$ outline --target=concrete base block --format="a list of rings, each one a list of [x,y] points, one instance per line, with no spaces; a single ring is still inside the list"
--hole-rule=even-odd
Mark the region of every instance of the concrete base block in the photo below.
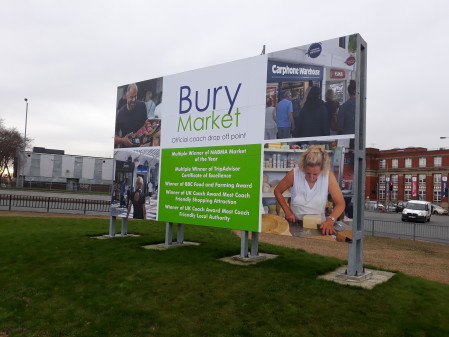
[[[263,261],[276,258],[279,256],[277,255],[271,254],[259,253],[259,255],[258,256],[250,257],[252,256],[246,257],[242,257],[239,255],[232,256],[230,257],[225,257],[218,260],[220,260],[227,263],[246,266],[244,265],[251,265],[256,264]]]
[[[365,272],[360,275],[352,276],[346,274],[346,271],[342,273],[338,273],[334,276],[337,278],[342,280],[358,282],[366,281],[372,278],[373,276],[373,272],[365,269]]]
[[[124,235],[118,234],[114,236],[106,235],[92,237],[90,238],[99,239],[111,239],[116,238],[133,237],[139,237],[142,235],[132,234],[128,234]]]
[[[159,251],[171,249],[186,246],[197,246],[201,243],[184,241],[183,243],[174,242],[170,245],[166,245],[165,243],[156,244],[152,245],[148,245],[142,246],[142,248],[150,250],[159,250]]]
[[[374,270],[365,269],[365,272],[361,275],[356,276],[352,276],[346,275],[347,266],[342,266],[336,270],[325,275],[319,276],[318,278],[327,280],[335,282],[340,284],[356,286],[361,287],[367,289],[372,289],[378,284],[386,282],[396,274],[384,271]]]

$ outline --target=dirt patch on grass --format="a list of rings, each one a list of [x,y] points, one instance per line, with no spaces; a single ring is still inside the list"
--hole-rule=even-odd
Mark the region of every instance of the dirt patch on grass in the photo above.
[[[430,280],[439,282],[449,284],[449,246],[447,245],[400,239],[365,236],[364,245],[364,264],[386,269],[390,271],[399,271],[409,275],[416,276]],[[343,243],[279,236],[281,235],[270,235],[261,233],[259,237],[259,241],[296,249],[302,249],[308,252],[325,256],[332,256],[340,259],[347,260],[348,256],[348,245]]]
[[[364,242],[364,264],[373,266],[391,271],[399,271],[411,276],[415,276],[434,281],[449,284],[449,245],[446,245],[401,239],[397,239],[366,236]],[[344,243],[290,237],[278,235],[271,235],[261,233],[259,237],[260,242],[264,242],[276,245],[297,249],[301,249],[311,253],[347,260],[348,256],[348,245]],[[26,212],[18,212],[0,211],[0,216],[42,217],[81,218],[90,218],[109,219],[109,216],[104,216],[50,213]],[[234,232],[240,235],[240,230]]]

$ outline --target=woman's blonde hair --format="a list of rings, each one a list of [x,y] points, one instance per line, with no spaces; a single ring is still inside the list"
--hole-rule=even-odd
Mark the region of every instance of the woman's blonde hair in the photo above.
[[[317,145],[311,145],[301,156],[299,160],[299,168],[303,171],[307,167],[321,167],[321,173],[324,173],[330,170],[330,158],[327,152],[323,150],[321,146]]]
[[[143,185],[143,178],[139,176],[138,178],[137,176],[136,183],[136,189],[141,189]]]

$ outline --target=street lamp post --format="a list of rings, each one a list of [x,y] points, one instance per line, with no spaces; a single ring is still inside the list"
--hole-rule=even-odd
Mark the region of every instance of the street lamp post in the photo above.
[[[25,127],[25,131],[24,136],[26,142],[27,126],[27,122],[28,106],[28,100],[26,97],[24,100],[26,103],[26,112]]]

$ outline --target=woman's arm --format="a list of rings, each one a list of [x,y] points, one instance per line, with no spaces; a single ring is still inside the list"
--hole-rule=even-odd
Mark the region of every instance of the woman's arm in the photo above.
[[[275,197],[277,201],[280,205],[284,211],[286,220],[290,222],[296,222],[296,218],[295,216],[286,202],[283,196],[283,192],[287,190],[289,188],[293,186],[294,176],[294,170],[290,170],[287,174],[278,184],[275,189],[274,192]]]
[[[328,190],[335,204],[332,212],[330,216],[336,219],[342,214],[345,208],[345,202],[342,193],[335,176],[333,172],[329,171],[329,177]],[[322,224],[321,227],[323,234],[328,235],[336,232],[333,227],[334,221],[328,217]]]
[[[272,115],[273,120],[276,122],[276,117],[277,119],[276,112],[276,108],[273,108]]]

